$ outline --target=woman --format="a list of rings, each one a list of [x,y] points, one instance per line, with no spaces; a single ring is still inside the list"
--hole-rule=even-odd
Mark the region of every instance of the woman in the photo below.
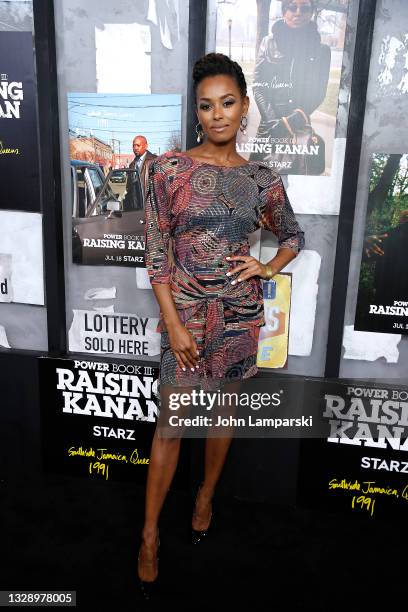
[[[314,8],[314,0],[282,0],[282,19],[276,20],[271,29],[271,34],[262,39],[259,49],[254,73],[253,94],[261,116],[256,138],[267,139],[272,145],[276,137],[278,143],[282,143],[282,137],[289,143],[296,140],[296,134],[300,135],[310,123],[310,116],[322,103],[326,95],[330,69],[331,56],[330,48],[322,43],[316,24],[312,19]],[[285,174],[308,174],[305,155],[299,156],[285,155]],[[279,166],[280,154],[273,153],[270,157],[271,167]],[[265,159],[265,153],[252,152],[249,159]],[[322,159],[321,171],[324,171],[324,159]]]
[[[160,372],[159,376],[161,412],[168,406],[168,392],[176,385],[204,385],[207,389],[228,381],[238,381],[256,374],[257,346],[260,326],[264,325],[263,302],[261,280],[271,278],[295,257],[304,244],[303,234],[295,218],[279,175],[257,162],[248,162],[236,153],[237,129],[244,129],[249,103],[244,75],[240,66],[223,54],[211,53],[196,61],[193,72],[198,139],[204,143],[185,152],[165,152],[151,163],[146,203],[146,266],[161,314],[158,330],[162,332]],[[138,573],[145,594],[158,575],[158,517],[178,462],[180,437],[162,438],[156,428],[151,451],[146,494],[146,511],[138,562]],[[206,439],[205,476],[198,492],[192,520],[193,542],[198,542],[207,532],[211,519],[213,494],[224,464],[231,438],[211,438]],[[261,226],[278,235],[280,247],[275,257],[266,265],[249,255],[248,235]],[[168,257],[170,237],[172,241],[173,262]]]

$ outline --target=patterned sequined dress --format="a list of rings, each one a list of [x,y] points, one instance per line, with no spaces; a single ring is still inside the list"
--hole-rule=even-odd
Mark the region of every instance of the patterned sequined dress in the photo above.
[[[253,161],[237,167],[219,166],[196,160],[181,152],[169,151],[157,157],[150,165],[146,198],[145,261],[151,284],[160,283],[169,284],[180,319],[196,340],[200,356],[198,371],[181,370],[171,349],[167,330],[161,312],[157,331],[161,332],[161,352],[159,384],[186,385],[198,384],[205,388],[214,388],[214,383],[222,383],[250,377],[257,373],[256,363],[259,328],[265,324],[263,304],[262,278],[254,277],[235,284],[230,282],[239,275],[226,276],[226,272],[243,262],[226,260],[227,255],[250,254],[249,235],[260,227],[270,230],[277,236],[280,247],[291,248],[296,254],[304,247],[304,235],[297,222],[279,175],[262,163]]]

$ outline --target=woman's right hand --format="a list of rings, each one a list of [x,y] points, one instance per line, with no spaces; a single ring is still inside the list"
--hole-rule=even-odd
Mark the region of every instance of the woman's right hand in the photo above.
[[[168,330],[170,346],[173,351],[179,365],[184,371],[187,367],[193,370],[198,364],[199,354],[196,342],[193,336],[181,322],[180,324],[173,326]]]

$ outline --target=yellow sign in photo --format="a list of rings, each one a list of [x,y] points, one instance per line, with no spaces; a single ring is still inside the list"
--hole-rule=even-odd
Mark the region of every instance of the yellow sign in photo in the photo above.
[[[291,284],[292,278],[290,273],[281,273],[275,275],[272,280],[263,282],[265,325],[260,330],[258,345],[257,366],[267,368],[282,368],[286,365],[288,353],[290,308],[291,298]]]

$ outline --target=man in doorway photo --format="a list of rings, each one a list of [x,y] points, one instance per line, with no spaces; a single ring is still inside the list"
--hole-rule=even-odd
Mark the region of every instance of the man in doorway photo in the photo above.
[[[143,195],[145,197],[147,187],[148,175],[148,169],[151,162],[156,156],[148,150],[148,143],[146,137],[142,135],[137,135],[133,140],[133,150],[135,157],[129,165],[129,168],[137,170],[139,174]],[[124,201],[124,209],[133,208],[132,204],[137,200],[135,192],[136,187],[136,183],[138,179],[137,174],[133,173],[128,173],[126,188],[126,195]]]

